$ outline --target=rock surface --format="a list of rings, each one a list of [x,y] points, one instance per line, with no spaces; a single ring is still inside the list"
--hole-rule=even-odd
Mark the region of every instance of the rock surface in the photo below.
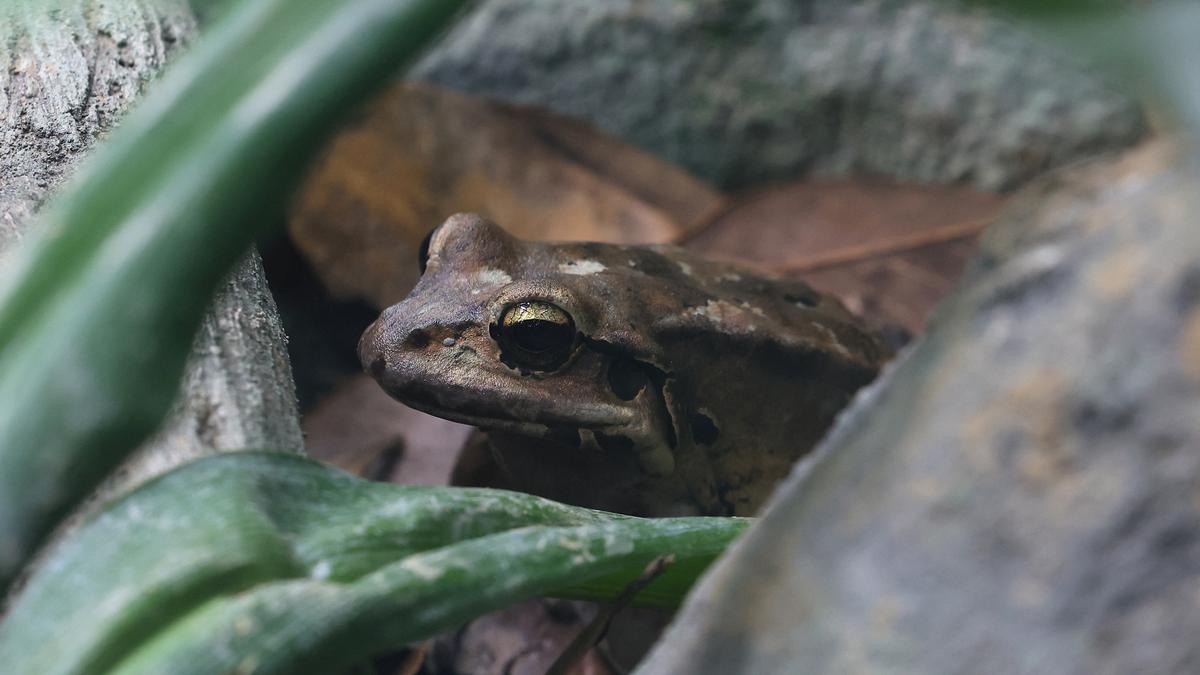
[[[666,639],[638,673],[1022,673],[1180,673],[1200,670],[1200,424],[1200,231],[1196,227],[1196,177],[1177,168],[1165,147],[1156,147],[1052,177],[1018,199],[985,237],[980,254],[958,294],[942,306],[926,339],[858,403],[824,445],[818,461],[797,471],[776,497],[760,525],[705,577]]]
[[[587,120],[729,189],[809,174],[873,173],[915,182],[967,182],[987,189],[1010,188],[1052,168],[1108,148],[1127,146],[1145,132],[1138,105],[1106,88],[1086,67],[1064,61],[1026,33],[1004,22],[923,0],[487,0],[418,66],[414,76],[450,87],[513,102],[542,105]]]
[[[284,331],[257,252],[251,250],[218,292],[196,338],[173,413],[161,429],[119,471],[115,479],[121,486],[130,488],[154,476],[199,457],[224,451],[247,449],[271,449],[300,452],[305,448]]]
[[[69,174],[82,154],[115,122],[148,83],[196,34],[196,25],[185,0],[127,0],[120,2],[90,2],[83,0],[14,3],[0,10],[0,139],[0,257],[22,238],[26,224],[35,209]]]

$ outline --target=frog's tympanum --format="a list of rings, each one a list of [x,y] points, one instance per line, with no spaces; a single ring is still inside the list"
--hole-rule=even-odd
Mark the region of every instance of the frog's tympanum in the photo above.
[[[731,265],[707,261],[676,247],[523,241],[476,215],[454,215],[430,235],[421,280],[406,300],[385,310],[363,336],[359,348],[362,364],[392,396],[414,408],[484,429],[513,487],[569,503],[642,515],[751,514],[799,457],[810,451],[854,392],[873,378],[887,352],[880,342],[834,299],[798,281],[768,279]]]

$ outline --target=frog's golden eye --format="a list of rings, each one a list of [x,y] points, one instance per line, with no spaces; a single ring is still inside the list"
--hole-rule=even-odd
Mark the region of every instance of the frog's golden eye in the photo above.
[[[573,319],[566,311],[551,303],[539,301],[528,301],[512,305],[505,310],[493,332],[502,349],[502,358],[511,365],[536,370],[553,370],[565,363],[575,347],[577,335]]]

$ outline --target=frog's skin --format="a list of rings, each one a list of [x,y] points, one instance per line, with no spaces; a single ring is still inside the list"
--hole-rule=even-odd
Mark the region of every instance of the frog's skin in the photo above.
[[[881,342],[836,301],[797,281],[764,278],[737,267],[705,260],[675,247],[520,241],[480,216],[459,213],[432,232],[423,277],[407,299],[385,310],[363,335],[358,348],[363,365],[389,394],[413,408],[487,430],[498,459],[516,488],[570,503],[642,515],[751,514],[798,458],[810,451],[854,392],[873,378],[887,354]]]

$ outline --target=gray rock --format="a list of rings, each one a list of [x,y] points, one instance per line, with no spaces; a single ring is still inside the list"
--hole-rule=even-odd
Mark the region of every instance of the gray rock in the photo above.
[[[757,527],[711,570],[693,593],[668,636],[638,673],[754,674],[787,673],[1054,673],[1087,675],[1200,672],[1200,340],[1200,237],[1196,175],[1180,170],[1167,148],[1154,147],[1053,177],[1016,201],[985,238],[979,258],[955,297],[945,304],[925,340],[853,407],[824,445],[819,460],[792,475]]]
[[[116,121],[159,70],[195,36],[196,25],[185,0],[128,0],[121,2],[87,2],[83,0],[60,0],[53,2],[17,2],[0,9],[0,169],[0,251],[8,250],[24,236],[25,225],[37,207],[70,173],[84,152]]]
[[[1019,29],[989,17],[919,0],[487,0],[417,67],[413,76],[461,90],[519,103],[542,105],[580,118],[680,164],[723,187],[735,188],[812,173],[830,176],[864,171],[917,182],[968,182],[987,189],[1011,188],[1045,171],[1099,151],[1128,145],[1146,132],[1139,106],[1109,89],[1085,67],[1068,62]]]
[[[287,344],[276,304],[270,292],[259,255],[253,248],[219,289],[197,335],[174,410],[162,428],[123,465],[105,487],[105,492],[122,492],[188,461],[220,452],[248,449],[272,449],[302,453],[304,446]]]

